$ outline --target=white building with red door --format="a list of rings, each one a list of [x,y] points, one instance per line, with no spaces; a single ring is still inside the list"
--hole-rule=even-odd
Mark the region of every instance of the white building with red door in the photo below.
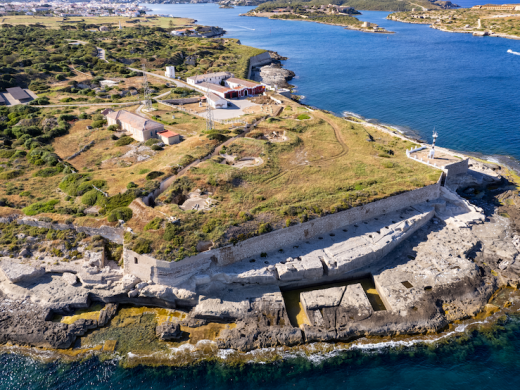
[[[212,73],[196,76],[189,77],[187,80],[188,84],[192,85],[207,94],[213,94],[218,96],[223,99],[228,99],[239,98],[261,94],[265,91],[265,86],[261,84],[247,80],[235,78],[233,74],[228,72],[219,72],[217,73]]]

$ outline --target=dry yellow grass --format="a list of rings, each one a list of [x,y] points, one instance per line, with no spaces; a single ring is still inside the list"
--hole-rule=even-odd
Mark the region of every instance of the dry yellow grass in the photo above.
[[[191,24],[194,19],[184,18],[145,17],[137,18],[121,17],[117,16],[95,17],[68,17],[65,21],[63,17],[31,16],[27,15],[11,15],[2,17],[0,24],[24,25],[35,24],[39,24],[44,25],[50,28],[60,28],[60,26],[73,26],[80,23],[118,26],[120,21],[123,27],[134,27],[138,25],[142,25],[148,27],[163,27],[163,28],[183,26]],[[138,20],[137,24],[131,22]]]

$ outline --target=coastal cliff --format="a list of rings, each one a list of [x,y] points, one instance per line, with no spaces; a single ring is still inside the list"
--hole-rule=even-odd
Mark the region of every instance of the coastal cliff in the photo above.
[[[71,348],[77,340],[86,345],[106,331],[117,339],[123,323],[129,323],[117,309],[126,305],[165,308],[143,310],[156,318],[150,323],[161,343],[197,341],[209,337],[219,348],[240,351],[281,346],[290,347],[319,342],[349,342],[365,336],[388,336],[440,333],[455,321],[496,313],[500,308],[489,303],[499,289],[520,284],[520,266],[516,263],[519,252],[516,220],[501,216],[506,214],[516,218],[520,204],[517,194],[509,192],[511,181],[506,169],[471,159],[469,174],[449,177],[444,186],[422,190],[426,196],[392,212],[376,213],[318,235],[296,245],[265,248],[266,253],[223,266],[211,256],[187,274],[171,274],[160,266],[151,269],[150,280],[125,272],[103,255],[106,239],[96,238],[97,253],[85,247],[79,248],[80,258],[55,266],[51,258],[45,270],[35,267],[29,253],[17,258],[1,258],[0,280],[2,317],[0,328],[3,343],[58,349]],[[125,266],[135,263],[145,267],[144,257],[127,250],[125,254]],[[10,228],[26,226],[15,217]],[[368,248],[360,244],[364,240],[375,240]],[[212,328],[217,332],[210,336],[204,330]],[[100,302],[105,308],[89,309]],[[131,348],[120,339],[121,348]],[[496,208],[497,198],[505,205]],[[350,253],[348,262],[343,253]],[[140,311],[135,321],[144,315]]]

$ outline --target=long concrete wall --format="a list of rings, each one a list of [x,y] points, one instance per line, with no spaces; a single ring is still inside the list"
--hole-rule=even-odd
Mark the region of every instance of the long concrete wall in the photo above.
[[[294,244],[345,226],[413,205],[434,200],[440,196],[440,187],[441,179],[435,184],[384,199],[293,226],[251,238],[238,244],[210,250],[177,262],[168,262],[154,259],[147,255],[140,255],[125,248],[124,255],[125,273],[131,273],[144,280],[152,280],[157,283],[166,282],[181,282],[214,263],[220,266],[225,266],[276,248]]]

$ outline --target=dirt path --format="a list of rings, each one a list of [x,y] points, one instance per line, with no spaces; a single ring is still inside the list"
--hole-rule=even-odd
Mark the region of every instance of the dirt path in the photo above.
[[[321,162],[334,160],[344,156],[348,153],[348,147],[342,138],[340,129],[338,125],[336,124],[325,115],[315,110],[314,115],[327,122],[331,126],[334,131],[335,138],[341,147],[341,152],[333,156],[324,159],[320,159],[310,160],[310,162],[314,162],[319,161]],[[298,166],[293,168],[283,171],[273,176],[264,182],[264,184],[269,184],[284,176],[288,173],[296,169],[301,168]]]

